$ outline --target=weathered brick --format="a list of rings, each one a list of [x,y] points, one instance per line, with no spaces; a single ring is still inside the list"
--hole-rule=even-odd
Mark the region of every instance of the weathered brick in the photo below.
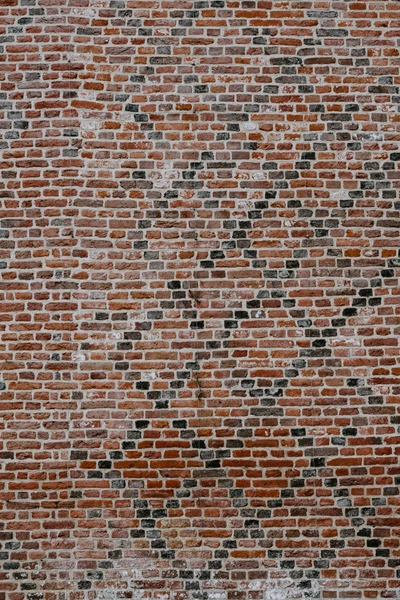
[[[62,3],[33,0],[0,0],[2,76],[0,87],[0,323],[1,400],[0,459],[0,598],[8,600],[86,600],[124,598],[147,600],[258,600],[306,598],[397,598],[399,588],[399,351],[400,260],[399,135],[398,129],[400,3],[238,0],[92,0]]]

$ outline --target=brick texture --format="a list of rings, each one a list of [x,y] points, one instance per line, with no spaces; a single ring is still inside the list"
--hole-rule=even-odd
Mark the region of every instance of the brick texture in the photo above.
[[[247,600],[400,598],[400,198],[400,1],[257,0],[0,0],[0,253],[0,409],[0,600]]]

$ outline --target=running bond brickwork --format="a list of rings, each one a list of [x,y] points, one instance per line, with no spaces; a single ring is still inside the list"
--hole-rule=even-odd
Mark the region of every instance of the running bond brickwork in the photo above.
[[[387,0],[0,0],[1,343],[0,426],[0,600],[247,600],[400,598],[400,171],[400,2]]]

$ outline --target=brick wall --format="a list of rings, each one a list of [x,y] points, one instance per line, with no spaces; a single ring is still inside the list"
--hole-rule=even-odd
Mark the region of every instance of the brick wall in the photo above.
[[[0,480],[0,600],[82,600],[130,598],[134,600],[282,600],[296,598],[400,598],[400,366],[400,199],[400,1],[257,0],[0,0],[1,289]]]

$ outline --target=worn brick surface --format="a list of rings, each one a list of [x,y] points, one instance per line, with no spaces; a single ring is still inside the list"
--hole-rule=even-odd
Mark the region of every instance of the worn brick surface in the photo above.
[[[400,598],[400,365],[400,173],[400,1],[262,0],[0,0],[0,237],[0,353],[3,371],[0,386],[0,600],[280,600],[295,598]]]

